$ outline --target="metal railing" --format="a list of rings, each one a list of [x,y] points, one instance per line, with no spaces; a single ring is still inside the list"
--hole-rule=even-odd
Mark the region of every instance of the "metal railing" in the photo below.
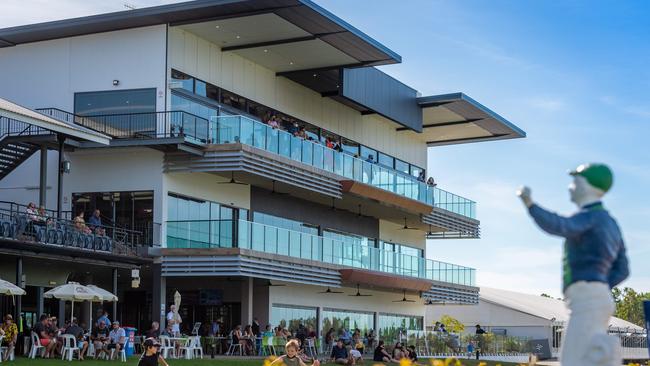
[[[150,245],[144,243],[142,233],[117,227],[87,224],[65,219],[59,219],[49,216],[45,213],[40,214],[36,212],[15,211],[10,209],[0,208],[0,238],[8,239],[45,245],[61,246],[62,247],[124,255],[138,255],[138,247]]]
[[[34,136],[47,135],[51,134],[51,131],[44,128],[10,118],[0,116],[0,140],[6,137],[23,136]]]
[[[209,121],[205,119],[183,111],[146,112],[140,113],[110,114],[81,116],[55,108],[43,108],[36,110],[43,114],[99,132],[114,138],[124,138],[145,139],[175,137],[184,137],[190,142],[201,144],[209,143]]]
[[[399,275],[471,286],[476,285],[476,270],[471,268],[367,246],[356,240],[343,241],[243,220],[194,220],[190,221],[167,221],[166,226],[166,247],[171,248],[228,248],[235,247],[267,253],[317,261],[343,266],[366,269]]]
[[[0,210],[7,212],[11,215],[26,213],[28,208],[28,205],[18,203],[10,201],[0,201]],[[56,218],[57,214],[57,210],[44,209],[46,216],[52,218]],[[67,220],[71,220],[72,216],[72,211],[62,211],[62,217],[60,218]]]

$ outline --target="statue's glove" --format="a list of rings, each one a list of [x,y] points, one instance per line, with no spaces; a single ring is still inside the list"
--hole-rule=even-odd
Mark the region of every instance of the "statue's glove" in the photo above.
[[[534,204],[533,203],[531,196],[531,190],[530,188],[526,186],[521,186],[516,192],[516,193],[525,205],[526,207],[530,207]]]

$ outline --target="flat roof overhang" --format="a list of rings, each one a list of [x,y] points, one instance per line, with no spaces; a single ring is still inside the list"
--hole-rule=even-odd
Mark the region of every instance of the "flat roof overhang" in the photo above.
[[[430,290],[433,284],[433,281],[411,277],[401,276],[393,274],[366,270],[349,268],[351,269],[340,269],[341,279],[343,283],[351,285],[357,285],[355,284],[392,289],[401,289],[406,291],[421,292]]]
[[[430,214],[433,210],[433,206],[380,188],[352,180],[341,180],[342,191],[345,193],[349,193],[354,194],[363,198],[370,199],[379,202],[398,207],[411,212],[422,215]]]
[[[227,44],[220,42],[215,44],[244,53],[257,48],[275,46],[287,48],[302,42],[317,42],[319,47],[328,46],[347,56],[347,60],[358,65],[381,65],[401,62],[401,56],[323,8],[308,0],[200,0],[90,16],[22,26],[0,29],[0,47],[8,47],[26,43],[164,24],[173,26],[180,25],[196,30],[195,24],[211,25],[213,33],[228,33],[228,27],[218,29],[211,22],[225,22],[234,26],[236,22],[226,20],[237,18],[251,17],[253,21],[262,20],[254,27],[241,28],[242,34],[231,34],[232,38],[227,40]],[[298,62],[294,63],[290,69],[296,70],[300,67],[306,67]]]
[[[515,125],[483,105],[463,93],[448,94],[422,97],[416,99],[423,112],[423,130],[420,138],[426,141],[428,146],[436,146],[519,138],[525,137],[526,133]],[[414,133],[405,128],[396,129],[405,133]]]

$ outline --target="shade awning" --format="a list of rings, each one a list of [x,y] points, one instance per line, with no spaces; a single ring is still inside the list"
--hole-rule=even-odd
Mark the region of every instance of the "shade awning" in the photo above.
[[[67,123],[37,112],[28,108],[4,99],[0,98],[0,117],[4,117],[16,121],[25,123],[48,130],[54,133],[60,133],[72,138],[87,141],[98,143],[104,145],[109,145],[111,139],[103,134]]]
[[[342,191],[346,193],[351,193],[361,197],[371,199],[391,206],[395,206],[417,214],[429,214],[433,211],[433,206],[427,204],[384,189],[352,180],[341,180]]]
[[[428,146],[436,146],[498,140],[526,137],[526,133],[515,125],[504,118],[463,93],[448,94],[422,97],[417,98],[418,105],[422,108],[423,118],[423,131],[420,138],[426,141]],[[412,133],[404,128],[398,128],[403,133]]]
[[[349,284],[358,284],[389,289],[396,289],[409,291],[422,292],[431,289],[433,282],[428,280],[411,277],[399,276],[392,274],[365,270],[357,269],[341,269],[340,272],[342,282]]]
[[[27,293],[23,289],[12,283],[5,280],[0,279],[0,295],[19,296],[25,295]]]

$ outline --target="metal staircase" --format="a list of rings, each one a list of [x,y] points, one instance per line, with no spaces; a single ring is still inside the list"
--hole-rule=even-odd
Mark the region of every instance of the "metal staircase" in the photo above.
[[[9,174],[16,168],[34,154],[39,149],[38,145],[23,141],[19,137],[45,135],[52,134],[49,130],[5,117],[0,117],[0,181]]]

